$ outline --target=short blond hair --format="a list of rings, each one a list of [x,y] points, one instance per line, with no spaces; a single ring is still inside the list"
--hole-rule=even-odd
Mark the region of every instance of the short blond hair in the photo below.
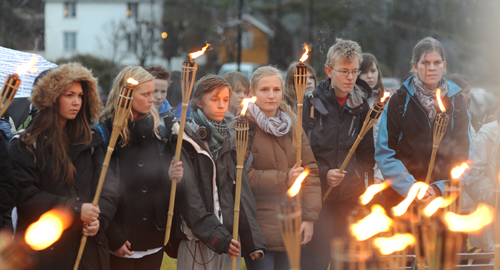
[[[361,47],[356,42],[349,40],[345,40],[337,37],[335,44],[329,48],[327,55],[327,59],[325,63],[325,67],[332,65],[334,60],[341,60],[349,62],[352,62],[355,57],[357,57],[360,64],[363,58],[362,53]]]

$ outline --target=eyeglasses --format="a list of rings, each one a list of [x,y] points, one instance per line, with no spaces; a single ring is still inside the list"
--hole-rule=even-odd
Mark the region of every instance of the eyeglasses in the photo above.
[[[333,70],[336,71],[341,75],[345,77],[348,77],[350,73],[351,75],[352,73],[353,77],[355,77],[359,75],[360,75],[361,71],[361,70],[357,69],[359,70],[353,71],[344,71],[346,70],[341,71],[337,70],[332,67],[329,67]]]

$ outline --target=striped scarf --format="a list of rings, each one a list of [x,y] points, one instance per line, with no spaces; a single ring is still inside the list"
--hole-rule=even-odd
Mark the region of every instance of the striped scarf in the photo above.
[[[278,108],[277,116],[269,118],[262,112],[258,106],[253,103],[250,103],[248,109],[255,119],[257,124],[261,130],[268,134],[273,135],[277,137],[281,137],[288,133],[292,126],[292,121],[289,115],[285,112]]]

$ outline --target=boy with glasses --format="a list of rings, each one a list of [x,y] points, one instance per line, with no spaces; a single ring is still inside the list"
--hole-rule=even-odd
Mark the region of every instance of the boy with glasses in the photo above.
[[[358,135],[369,108],[367,100],[371,94],[371,89],[365,81],[358,79],[362,57],[361,47],[355,42],[349,40],[337,39],[336,43],[329,49],[325,66],[325,71],[328,76],[326,80],[320,82],[317,88],[312,92],[312,96],[305,99],[303,115],[303,127],[307,134],[319,168],[323,195],[329,187],[334,187],[323,203],[323,207],[316,223],[312,241],[306,245],[303,254],[301,269],[327,270],[330,260],[330,241],[337,237],[345,237],[349,234],[347,218],[358,204],[358,197],[366,190],[366,184],[373,184],[374,150],[373,134],[371,129],[363,138],[346,168],[342,173],[339,169]]]

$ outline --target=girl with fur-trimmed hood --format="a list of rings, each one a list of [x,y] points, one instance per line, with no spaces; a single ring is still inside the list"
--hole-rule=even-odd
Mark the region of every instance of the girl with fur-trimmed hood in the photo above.
[[[73,213],[73,222],[63,233],[60,239],[49,247],[36,253],[38,264],[35,269],[72,269],[76,259],[82,234],[89,237],[87,241],[79,269],[109,269],[109,255],[106,238],[104,232],[115,211],[117,196],[113,185],[116,183],[111,175],[106,178],[98,208],[91,204],[96,188],[104,158],[104,152],[99,146],[102,138],[91,132],[90,121],[98,116],[101,109],[101,104],[97,90],[97,80],[88,69],[77,63],[68,63],[52,69],[34,86],[30,100],[39,111],[25,131],[12,140],[9,150],[13,165],[13,170],[19,186],[19,193],[17,204],[19,217],[17,233],[21,238],[30,224],[38,220],[41,215],[54,208],[65,208]]]

